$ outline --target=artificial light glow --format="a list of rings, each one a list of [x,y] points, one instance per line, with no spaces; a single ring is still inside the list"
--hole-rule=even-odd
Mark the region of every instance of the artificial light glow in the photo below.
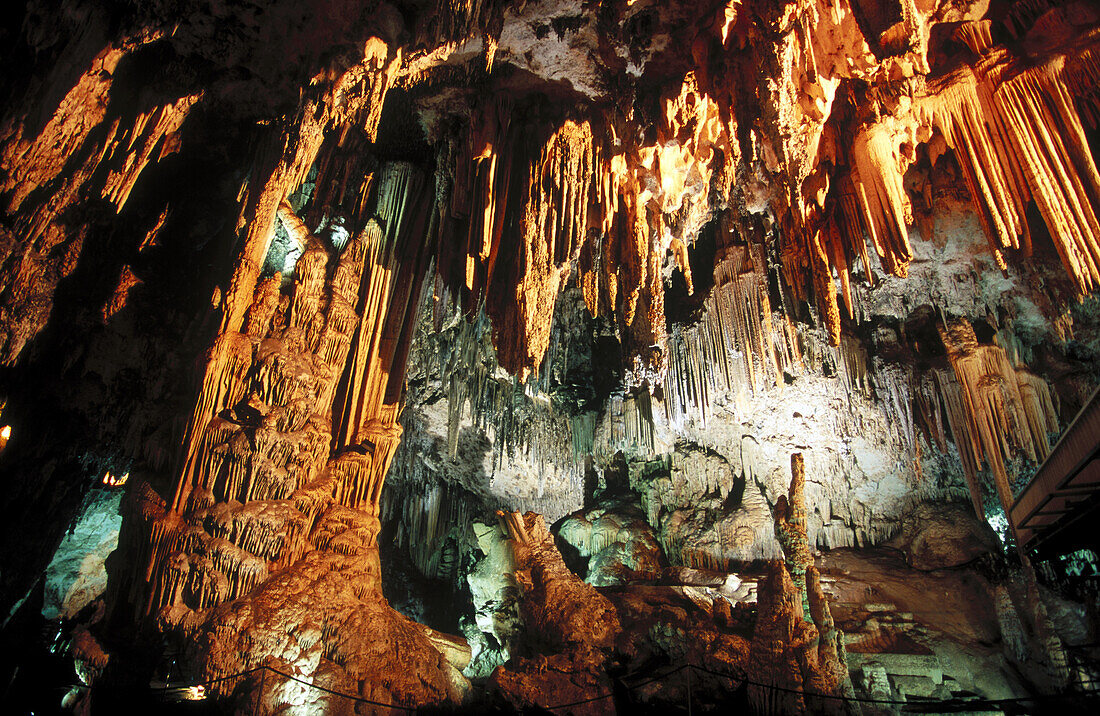
[[[115,487],[124,485],[129,477],[129,473],[124,473],[116,477],[112,472],[108,471],[104,475],[102,479],[103,484],[111,487]]]
[[[205,686],[200,685],[186,687],[181,694],[181,700],[201,700],[205,699]]]
[[[10,438],[11,432],[11,425],[4,425],[0,430],[0,439],[6,440]]]

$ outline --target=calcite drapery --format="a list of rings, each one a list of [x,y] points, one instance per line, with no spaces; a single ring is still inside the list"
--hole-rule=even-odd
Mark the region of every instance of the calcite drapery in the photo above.
[[[980,516],[984,514],[977,472],[984,459],[989,466],[1002,507],[1007,515],[1014,500],[1007,464],[1017,452],[1033,462],[1040,461],[1050,452],[1048,434],[1058,432],[1059,426],[1047,383],[1022,368],[1014,368],[1002,346],[979,344],[972,324],[965,320],[956,320],[938,327],[957,381],[942,374],[936,376],[952,432],[962,460],[976,513]]]
[[[194,667],[213,678],[256,665],[269,655],[262,649],[225,652],[227,645],[218,623],[242,603],[273,611],[262,619],[232,619],[240,638],[264,641],[285,615],[287,580],[325,580],[324,574],[342,574],[354,589],[339,591],[320,612],[335,631],[343,619],[361,620],[409,642],[410,659],[439,660],[426,636],[397,617],[380,596],[377,540],[380,490],[402,430],[397,419],[411,322],[405,315],[418,311],[427,229],[420,220],[430,192],[420,173],[407,164],[388,164],[375,173],[369,219],[351,218],[363,228],[339,248],[308,232],[288,204],[279,209],[285,224],[307,247],[296,265],[293,289],[284,295],[277,275],[258,282],[244,323],[247,333],[223,332],[211,354],[225,364],[198,400],[194,414],[208,417],[169,503],[144,483],[138,486],[137,512],[127,525],[130,554],[146,559],[147,569],[126,585],[114,585],[116,609],[126,605],[171,633],[200,633]],[[320,674],[320,660],[338,661],[355,670],[339,653],[353,633],[285,645],[315,653],[311,666],[293,662],[286,652],[275,652],[273,666],[308,679]],[[394,699],[422,702],[461,698],[464,680],[452,667],[433,684],[417,686],[394,677],[379,677]],[[301,606],[322,595],[300,594]]]

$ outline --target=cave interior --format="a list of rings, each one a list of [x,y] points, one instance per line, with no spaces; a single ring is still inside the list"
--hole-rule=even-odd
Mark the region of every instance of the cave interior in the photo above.
[[[1096,713],[1100,700],[1100,322],[1100,5],[1090,0],[31,0],[0,20],[0,707],[9,714],[208,713],[261,714],[746,712],[766,714],[947,712]]]

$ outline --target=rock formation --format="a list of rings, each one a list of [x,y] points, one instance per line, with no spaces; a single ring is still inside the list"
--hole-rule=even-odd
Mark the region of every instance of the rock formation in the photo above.
[[[558,528],[558,536],[577,550],[578,556],[586,560],[585,581],[596,586],[607,586],[635,581],[656,580],[662,574],[661,551],[644,516],[636,506],[612,503],[578,515],[570,516]]]
[[[998,522],[1100,379],[1100,175],[1094,156],[1100,122],[1100,12],[1089,0],[674,0],[434,2],[408,0],[107,2],[31,0],[0,27],[0,310],[1,617],[5,647],[40,632],[35,620],[104,614],[74,636],[73,650],[89,683],[145,682],[165,672],[145,657],[167,643],[186,679],[222,679],[208,693],[237,709],[348,711],[339,693],[393,707],[543,708],[574,700],[593,713],[690,699],[689,671],[630,694],[652,664],[711,670],[697,685],[715,705],[747,675],[749,700],[762,711],[848,710],[851,666],[866,694],[955,695],[941,669],[917,685],[869,657],[846,664],[841,627],[859,633],[865,651],[971,662],[943,643],[973,641],[1025,677],[954,680],[998,696],[1068,684],[1072,674],[1054,655],[1067,640],[1047,615],[1073,612],[1038,583],[1060,563],[1017,568],[983,524]],[[881,605],[825,568],[830,561],[883,577],[899,601],[914,601],[898,575],[926,574],[928,589],[959,588],[984,603],[941,629]],[[92,485],[121,493],[117,549],[83,521]],[[856,595],[839,628],[825,595],[832,590]],[[78,600],[61,585],[94,571]]]
[[[292,292],[281,293],[279,275],[258,283],[241,331],[221,332],[211,349],[205,377],[187,432],[174,488],[162,498],[147,481],[137,486],[124,552],[128,559],[145,559],[145,570],[113,585],[113,609],[165,631],[189,635],[203,678],[218,679],[263,665],[330,689],[352,685],[367,699],[396,704],[462,701],[464,679],[417,626],[396,614],[382,599],[377,539],[380,490],[402,430],[395,420],[408,337],[399,329],[406,312],[415,313],[419,292],[413,279],[425,228],[409,216],[422,193],[419,174],[408,165],[394,164],[380,169],[372,204],[374,213],[344,245],[326,244],[307,230],[288,203],[278,213],[288,232],[306,246],[296,265]],[[365,676],[385,669],[384,660],[395,648],[418,664],[410,671],[394,671],[394,680],[358,688]],[[314,696],[291,683],[269,683],[276,691],[256,696],[272,710]],[[359,640],[387,635],[368,649]]]
[[[775,510],[775,531],[784,551],[785,561],[773,562],[767,576],[760,584],[758,616],[747,666],[750,698],[758,712],[765,713],[846,713],[859,707],[844,700],[852,691],[844,650],[843,635],[835,624],[811,554],[805,526],[805,472],[803,455],[796,453],[791,456],[792,479],[788,495],[777,503]]]
[[[502,513],[515,554],[515,579],[519,586],[519,605],[527,633],[525,641],[533,652],[496,669],[490,680],[490,688],[500,693],[506,702],[518,709],[556,706],[601,696],[611,692],[611,684],[604,671],[604,662],[621,628],[616,610],[608,600],[567,568],[542,517],[536,514]],[[577,706],[577,713],[610,713],[615,710],[609,701],[601,699]]]

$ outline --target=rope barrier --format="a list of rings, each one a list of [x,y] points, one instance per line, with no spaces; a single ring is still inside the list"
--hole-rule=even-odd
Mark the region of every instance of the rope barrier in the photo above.
[[[283,676],[306,686],[334,695],[353,700],[357,702],[401,710],[408,712],[415,712],[417,707],[407,707],[394,704],[388,704],[336,691],[310,683],[291,675],[285,673],[271,667],[263,667],[264,668],[276,674]]]
[[[909,704],[911,702],[899,700],[867,699],[858,698],[853,696],[842,696],[823,694],[756,682],[746,679],[738,679],[730,675],[710,670],[704,667],[693,665],[687,665],[692,668],[719,677],[739,681],[743,684],[773,690],[801,695],[805,697],[850,701],[862,703],[897,705]]]
[[[410,712],[415,712],[417,708],[384,703],[362,697],[340,692],[315,684],[310,683],[300,678],[266,665],[262,665],[225,677],[204,681],[167,687],[175,690],[210,686],[225,681],[249,675],[258,671],[266,671],[279,675],[303,685],[329,694],[363,703]]]
[[[744,686],[753,686],[774,691],[796,694],[809,699],[828,699],[859,703],[904,706],[906,711],[917,712],[948,707],[969,710],[983,710],[996,709],[1000,706],[1055,699],[1063,699],[1068,696],[1100,696],[1100,690],[1064,694],[992,700],[982,699],[967,700],[956,698],[937,701],[912,701],[881,699],[872,699],[824,694],[760,683],[692,664],[683,664],[663,674],[656,675],[632,685],[624,684],[629,692],[649,684],[666,679],[686,669],[691,669],[724,679],[737,682],[737,688]],[[164,687],[164,692],[205,687],[246,676],[261,671],[268,671],[313,689],[361,703],[413,713],[417,712],[417,707],[409,707],[391,703],[385,703],[326,688],[266,665],[262,665],[230,675],[208,680]],[[569,708],[614,697],[615,691],[585,699],[543,708],[549,711]],[[91,690],[89,686],[77,685],[72,688]]]
[[[562,709],[606,699],[614,696],[614,692],[605,694],[578,701],[552,706],[544,707],[548,710],[552,711],[558,709]],[[655,676],[642,682],[633,685],[627,688],[630,690],[636,689],[654,682],[660,680],[667,678],[691,666],[686,664],[680,666],[665,674],[660,676]]]

